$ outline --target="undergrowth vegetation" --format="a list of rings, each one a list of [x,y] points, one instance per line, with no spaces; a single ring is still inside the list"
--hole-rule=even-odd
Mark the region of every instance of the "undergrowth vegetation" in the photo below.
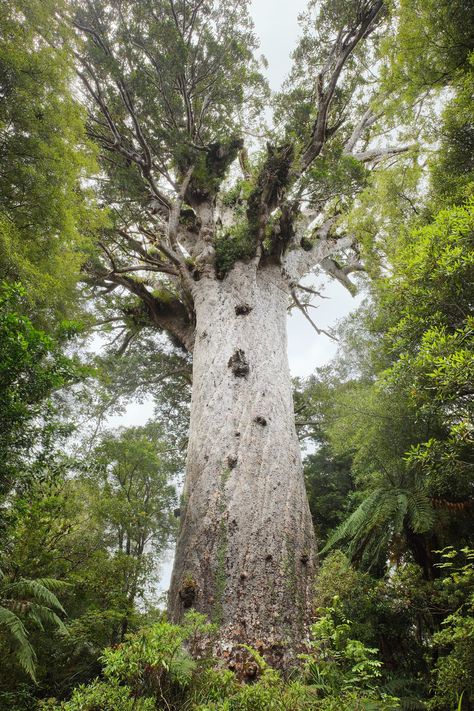
[[[351,626],[347,620],[337,621],[339,604],[336,599],[335,606],[319,610],[319,620],[312,627],[313,636],[306,653],[300,656],[299,663],[287,679],[267,664],[259,653],[249,647],[243,647],[244,661],[239,672],[220,667],[211,655],[213,637],[218,631],[217,626],[208,624],[204,617],[194,612],[188,613],[181,627],[162,621],[129,636],[123,643],[105,651],[101,658],[102,670],[101,677],[75,689],[69,701],[61,702],[51,699],[39,703],[40,711],[151,711],[155,709],[172,709],[176,711],[301,711],[316,709],[331,711],[338,709],[382,709],[387,711],[398,708],[397,700],[382,688],[381,662],[377,658],[377,650],[366,646],[361,641],[350,638]]]

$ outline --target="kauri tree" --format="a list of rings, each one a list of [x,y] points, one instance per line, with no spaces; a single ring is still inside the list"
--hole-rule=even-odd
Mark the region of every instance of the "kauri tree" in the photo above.
[[[101,170],[96,182],[109,222],[101,237],[98,253],[86,266],[86,279],[107,302],[113,319],[123,319],[132,332],[149,325],[169,335],[173,344],[192,355],[193,373],[189,444],[177,550],[169,598],[170,619],[177,622],[191,606],[220,624],[220,648],[231,656],[241,643],[252,644],[283,664],[305,639],[316,569],[316,547],[295,430],[291,386],[286,349],[286,313],[291,298],[305,311],[301,279],[318,266],[353,290],[349,274],[362,268],[360,251],[353,235],[344,229],[344,216],[373,168],[406,152],[405,146],[383,147],[373,136],[381,111],[367,64],[377,62],[377,45],[387,14],[382,0],[310,1],[290,78],[281,94],[271,99],[261,72],[247,2],[207,0],[80,0],[54,4],[58,23],[43,28],[51,43],[69,41],[89,112],[88,133],[101,148]],[[275,111],[274,128],[267,129],[260,120],[272,100]],[[75,41],[60,39],[64,27],[75,29]]]

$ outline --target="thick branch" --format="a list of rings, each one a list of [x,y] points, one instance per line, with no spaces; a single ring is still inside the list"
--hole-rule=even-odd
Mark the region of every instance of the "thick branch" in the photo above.
[[[329,109],[342,71],[348,59],[361,40],[369,34],[374,27],[376,19],[383,6],[383,0],[375,0],[359,13],[357,25],[351,28],[344,34],[340,32],[332,48],[329,59],[317,78],[318,110],[317,117],[313,125],[311,137],[303,153],[297,172],[301,176],[321,152],[327,138],[328,120]]]
[[[357,286],[349,279],[348,275],[349,271],[347,271],[345,267],[340,267],[336,261],[330,257],[327,257],[320,261],[320,266],[325,272],[338,281],[347,289],[353,297],[357,292]],[[355,269],[351,270],[355,272]]]
[[[320,263],[327,257],[335,253],[352,246],[354,241],[353,236],[346,236],[334,239],[329,237],[330,231],[339,216],[335,215],[326,219],[322,225],[314,230],[310,240],[314,241],[312,248],[306,251],[300,247],[289,251],[285,254],[282,264],[282,269],[293,284],[297,284],[299,280],[315,266]]]
[[[365,163],[374,162],[372,163],[378,162],[386,158],[405,153],[414,147],[413,145],[407,145],[403,146],[391,146],[383,148],[377,148],[369,149],[365,151],[357,153],[352,153],[353,157],[358,160]]]
[[[138,280],[126,273],[133,269],[118,267],[113,254],[105,245],[101,245],[111,264],[111,270],[92,268],[88,271],[95,286],[101,285],[105,287],[104,294],[112,290],[111,285],[122,287],[137,297],[142,305],[142,309],[138,309],[135,315],[138,325],[145,325],[142,320],[148,321],[149,324],[167,332],[175,343],[186,350],[192,352],[194,341],[194,318],[187,305],[171,292],[166,299],[161,298],[150,291],[144,282]]]
[[[373,125],[380,116],[380,114],[375,114],[370,106],[364,113],[360,120],[355,126],[351,135],[344,146],[344,154],[352,154],[355,147],[366,129]]]

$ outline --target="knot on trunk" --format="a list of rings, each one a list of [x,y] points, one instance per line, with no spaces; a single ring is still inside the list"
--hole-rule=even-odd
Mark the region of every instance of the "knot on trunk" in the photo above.
[[[247,315],[252,311],[252,307],[245,303],[243,303],[235,306],[235,313],[237,316],[242,315]]]
[[[231,357],[228,362],[228,367],[232,369],[233,374],[237,377],[245,377],[248,375],[250,368],[244,352],[240,349],[237,349]]]
[[[267,425],[267,421],[264,417],[260,416],[256,416],[254,419],[254,421],[255,423],[260,425],[260,426],[264,427]]]
[[[195,580],[190,576],[188,576],[183,580],[181,588],[179,592],[179,596],[182,602],[185,609],[191,608],[196,598],[197,590],[197,584]]]

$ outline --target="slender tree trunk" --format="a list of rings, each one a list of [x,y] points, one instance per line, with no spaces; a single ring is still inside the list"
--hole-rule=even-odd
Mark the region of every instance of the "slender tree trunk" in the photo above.
[[[439,571],[434,564],[437,562],[434,552],[439,547],[433,539],[433,537],[426,534],[415,533],[409,526],[405,526],[405,533],[407,542],[416,563],[422,568],[424,577],[427,580],[432,581],[439,576]]]
[[[240,643],[254,645],[275,663],[284,665],[304,642],[310,617],[316,552],[313,528],[305,491],[299,445],[295,432],[291,383],[287,358],[286,326],[288,290],[278,267],[268,266],[256,272],[254,265],[238,263],[222,282],[206,275],[197,284],[195,299],[197,322],[194,352],[190,435],[180,529],[169,599],[169,609],[172,619],[178,621],[187,608],[193,607],[221,625],[220,649],[232,659]]]

